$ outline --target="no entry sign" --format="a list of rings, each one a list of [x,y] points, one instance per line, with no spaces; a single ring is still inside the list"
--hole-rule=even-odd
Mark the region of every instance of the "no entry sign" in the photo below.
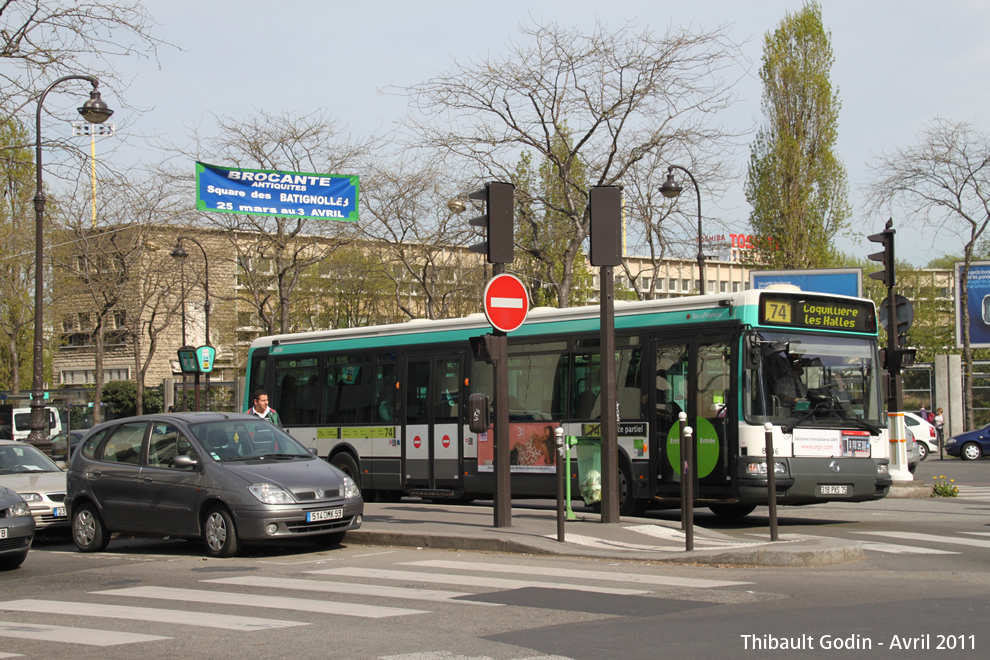
[[[514,276],[509,274],[500,274],[492,279],[486,287],[484,294],[484,306],[487,319],[495,329],[507,333],[518,329],[524,322],[528,314],[529,308],[528,294],[522,282]]]

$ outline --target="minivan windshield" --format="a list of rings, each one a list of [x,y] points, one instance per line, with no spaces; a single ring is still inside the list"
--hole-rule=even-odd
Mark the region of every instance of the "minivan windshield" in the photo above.
[[[304,458],[314,458],[313,454],[280,428],[265,420],[227,420],[195,424],[189,427],[208,455],[218,461],[240,461],[254,459],[290,460]]]

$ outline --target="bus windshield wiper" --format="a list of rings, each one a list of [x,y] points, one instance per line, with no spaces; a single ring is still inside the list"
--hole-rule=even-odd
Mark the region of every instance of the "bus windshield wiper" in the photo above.
[[[783,426],[782,431],[786,434],[792,434],[794,429],[808,420],[814,418],[816,413],[815,409],[811,409],[793,423]]]
[[[880,435],[882,431],[880,427],[877,426],[859,418],[850,416],[840,409],[837,409],[844,421],[848,421],[861,428],[869,431],[874,435]]]

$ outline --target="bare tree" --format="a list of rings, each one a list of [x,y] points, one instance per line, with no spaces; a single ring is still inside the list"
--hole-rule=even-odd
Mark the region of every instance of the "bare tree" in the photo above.
[[[157,61],[157,48],[166,44],[154,35],[155,23],[140,0],[0,0],[0,61],[5,62],[0,68],[0,116],[13,116],[19,114],[25,105],[33,101],[46,85],[60,76],[81,73],[95,76],[105,84],[123,88],[126,83],[114,67],[114,60],[125,57],[147,57]]]
[[[652,154],[663,154],[679,147],[678,153],[720,152],[733,136],[715,122],[715,114],[733,102],[732,82],[722,78],[739,55],[722,28],[699,33],[671,28],[660,38],[649,30],[635,31],[630,25],[610,34],[600,23],[588,34],[551,24],[520,28],[527,44],[513,47],[504,59],[489,58],[472,65],[455,64],[453,70],[406,90],[419,114],[411,124],[425,144],[446,154],[461,171],[476,173],[478,179],[511,180],[521,152],[532,152],[534,160],[547,162],[559,183],[546,187],[552,194],[538,201],[547,212],[569,219],[571,230],[559,281],[553,283],[560,306],[567,306],[582,244],[588,236],[587,186],[611,185],[630,176],[633,165]],[[583,173],[586,184],[574,175]]]
[[[281,216],[277,217],[227,213],[198,214],[197,222],[223,230],[230,241],[232,259],[236,261],[241,289],[226,295],[228,299],[240,299],[255,310],[267,333],[294,331],[290,314],[293,297],[297,292],[307,269],[327,259],[356,235],[356,230],[350,223]],[[198,132],[192,136],[194,143],[191,149],[171,146],[172,151],[184,159],[184,171],[171,173],[174,179],[190,185],[191,159],[231,167],[294,172],[343,174],[359,170],[361,159],[371,150],[372,140],[350,139],[339,124],[321,110],[301,117],[285,110],[280,116],[261,111],[244,120],[218,116],[215,136],[207,137]]]
[[[448,208],[447,202],[462,194],[462,188],[455,182],[449,180],[443,171],[429,163],[400,157],[373,171],[367,179],[363,207],[368,217],[361,225],[362,234],[379,246],[383,273],[392,282],[396,306],[409,318],[451,318],[477,310],[482,284],[482,258],[461,248],[471,233],[467,222],[470,212],[461,217]]]
[[[990,137],[966,123],[937,118],[921,131],[916,144],[877,158],[872,166],[873,178],[868,189],[868,201],[873,212],[901,212],[907,226],[914,223],[938,229],[942,236],[957,235],[963,242],[963,263],[959,285],[962,315],[961,321],[965,380],[964,384],[967,428],[974,428],[972,378],[972,350],[970,345],[967,276],[978,241],[984,236],[990,221]]]

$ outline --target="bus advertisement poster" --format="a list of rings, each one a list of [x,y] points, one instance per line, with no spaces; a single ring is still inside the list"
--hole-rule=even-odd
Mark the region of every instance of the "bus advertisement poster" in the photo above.
[[[197,210],[269,216],[348,221],[358,221],[359,176],[227,168],[196,162]]]
[[[559,423],[531,422],[529,423],[510,423],[510,471],[521,473],[555,473],[555,429]],[[479,437],[478,450],[478,472],[492,472],[494,468],[494,443],[490,441],[482,441]]]

